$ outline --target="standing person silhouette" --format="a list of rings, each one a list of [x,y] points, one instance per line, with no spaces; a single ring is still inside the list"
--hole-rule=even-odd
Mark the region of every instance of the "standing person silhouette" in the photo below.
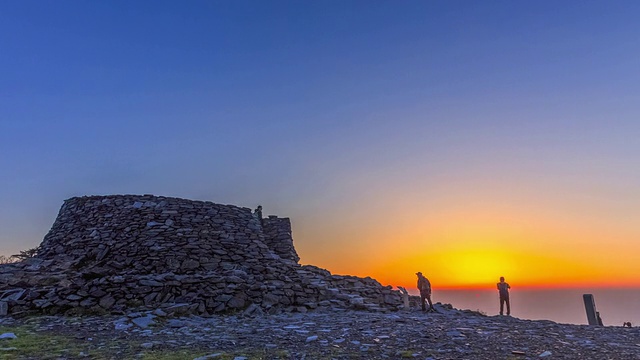
[[[254,213],[258,218],[260,222],[261,226],[265,226],[263,224],[262,210],[262,206],[260,205],[258,205],[254,212]]]
[[[425,298],[428,302],[429,306],[429,311],[435,311],[435,307],[434,309],[431,298],[431,285],[428,279],[423,276],[421,272],[417,272],[416,274],[418,278],[417,285],[420,292],[421,300],[422,311],[426,311]]]
[[[501,282],[497,283],[497,288],[499,292],[500,302],[500,315],[503,315],[504,304],[506,303],[507,311],[507,316],[510,316],[510,305],[509,292],[510,286],[507,282],[506,284],[504,277],[500,277],[500,281]]]

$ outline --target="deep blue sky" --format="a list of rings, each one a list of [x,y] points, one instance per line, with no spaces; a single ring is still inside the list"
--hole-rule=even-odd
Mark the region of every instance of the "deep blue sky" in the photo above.
[[[347,239],[364,248],[372,235],[363,230],[373,222],[403,223],[403,213],[460,209],[533,206],[536,212],[587,209],[590,216],[618,219],[638,215],[640,108],[640,29],[638,25],[639,1],[185,1],[0,1],[0,253],[10,254],[39,244],[64,199],[82,194],[151,193],[254,207],[261,203],[267,212],[292,217],[303,262],[324,262],[325,252]]]

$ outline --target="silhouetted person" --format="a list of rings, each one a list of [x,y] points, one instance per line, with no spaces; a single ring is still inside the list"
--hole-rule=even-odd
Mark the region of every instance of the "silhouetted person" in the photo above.
[[[500,277],[500,281],[497,285],[497,289],[499,290],[500,304],[500,315],[503,315],[503,310],[505,302],[506,303],[507,311],[507,316],[511,315],[510,314],[510,307],[509,292],[510,286],[507,282],[506,284],[504,277]]]
[[[258,205],[254,212],[258,218],[262,227],[263,224],[262,209],[262,206],[260,205]]]
[[[429,306],[429,311],[435,311],[435,307],[434,309],[431,298],[431,285],[428,279],[423,276],[421,272],[417,272],[416,274],[418,278],[417,284],[417,288],[418,288],[420,292],[421,300],[422,311],[426,311],[425,298],[428,302]]]

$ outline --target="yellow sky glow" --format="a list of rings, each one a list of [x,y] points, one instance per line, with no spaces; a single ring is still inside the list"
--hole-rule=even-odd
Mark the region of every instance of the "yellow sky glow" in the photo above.
[[[415,271],[422,271],[430,280],[435,288],[479,288],[494,287],[500,276],[505,276],[512,286],[525,287],[572,287],[589,286],[622,287],[640,285],[640,280],[636,275],[640,269],[634,257],[640,250],[640,245],[634,239],[640,235],[637,230],[603,221],[590,221],[588,215],[569,213],[561,217],[551,212],[545,216],[530,212],[514,211],[510,209],[484,207],[481,212],[472,207],[466,210],[455,209],[438,213],[434,211],[426,212],[368,214],[370,227],[360,228],[355,225],[351,228],[343,222],[334,230],[330,225],[321,230],[329,234],[331,239],[309,252],[309,244],[302,244],[300,250],[303,262],[325,267],[335,273],[374,277],[383,284],[415,288]],[[362,224],[362,213],[351,218],[354,224]]]

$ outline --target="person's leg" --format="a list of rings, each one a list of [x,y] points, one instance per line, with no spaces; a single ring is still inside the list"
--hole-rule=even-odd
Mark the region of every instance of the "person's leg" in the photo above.
[[[430,293],[426,295],[428,296],[426,297],[429,305],[429,310],[433,310],[434,309],[431,298],[431,294]]]
[[[506,301],[507,311],[507,316],[510,316],[510,300],[511,299],[507,298],[504,300]]]
[[[503,310],[505,299],[501,297],[500,300],[500,315],[503,315]]]
[[[421,293],[421,303],[422,311],[425,311],[426,310],[425,301],[425,294]]]

